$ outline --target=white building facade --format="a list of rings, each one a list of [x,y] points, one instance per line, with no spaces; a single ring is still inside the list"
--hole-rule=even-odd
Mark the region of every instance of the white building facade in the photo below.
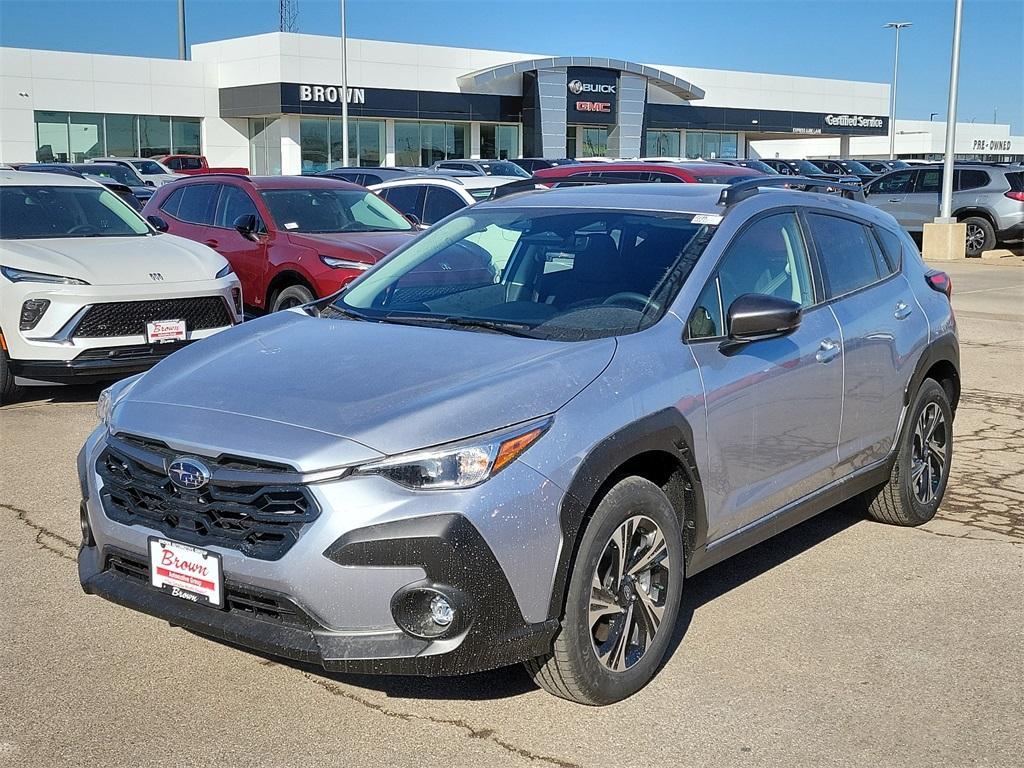
[[[558,56],[350,39],[348,43],[349,165],[427,165],[439,159],[490,157],[738,157],[774,154],[781,145],[786,155],[887,154],[889,87],[885,84],[656,65],[607,58]],[[346,164],[341,154],[341,46],[339,38],[291,33],[273,33],[192,46],[190,61],[0,48],[0,161],[77,161],[107,155],[205,154],[212,166],[247,166],[256,174],[298,174]],[[877,144],[887,147],[884,153],[868,150]],[[918,140],[909,132],[897,141]]]

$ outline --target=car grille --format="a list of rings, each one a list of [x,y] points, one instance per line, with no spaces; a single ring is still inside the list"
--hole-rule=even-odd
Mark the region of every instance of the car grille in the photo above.
[[[249,557],[266,560],[276,560],[283,556],[297,540],[303,527],[318,517],[320,509],[310,490],[303,484],[280,482],[282,466],[226,456],[218,460],[204,460],[212,467],[242,473],[253,481],[246,484],[218,484],[216,478],[198,491],[182,490],[171,483],[165,468],[180,454],[157,442],[112,438],[97,460],[96,469],[103,482],[100,498],[107,517],[118,523],[152,528],[175,540],[202,546],[214,545],[237,550]],[[289,466],[285,471],[295,473]]]
[[[280,595],[247,586],[243,586],[227,582],[224,586],[224,609],[232,613],[258,619],[307,628],[315,628],[318,624],[294,602]],[[112,571],[139,583],[150,584],[149,566],[144,560],[134,555],[114,549],[106,559],[106,570]]]
[[[129,302],[112,302],[95,304],[88,309],[72,333],[72,337],[85,338],[132,336],[146,335],[146,323],[161,320],[184,320],[188,331],[216,328],[232,325],[233,319],[227,304],[221,296],[195,297]]]

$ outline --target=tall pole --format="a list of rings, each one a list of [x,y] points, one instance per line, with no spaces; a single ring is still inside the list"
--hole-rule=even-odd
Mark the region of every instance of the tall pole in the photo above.
[[[962,22],[963,0],[955,0],[955,8],[950,81],[947,112],[946,135],[943,179],[940,217],[947,220],[951,219],[951,209],[954,175],[954,159],[957,105]]]
[[[901,29],[912,26],[911,22],[891,22],[885,24],[883,28],[891,28],[895,30],[895,41],[894,64],[891,90],[890,109],[890,128],[889,132],[890,136],[889,159],[895,159],[896,112],[897,98],[899,54],[899,37]]]
[[[185,0],[178,0],[178,43],[179,59],[184,61],[187,57],[186,52],[185,17]]]
[[[347,76],[347,42],[346,23],[345,0],[340,0],[341,32],[341,47],[342,53],[341,76],[342,132],[342,147],[345,167],[349,166],[349,145],[348,122],[348,98],[349,94]]]

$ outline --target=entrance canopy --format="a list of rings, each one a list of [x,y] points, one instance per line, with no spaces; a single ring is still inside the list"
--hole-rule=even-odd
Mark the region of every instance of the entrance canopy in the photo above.
[[[643,77],[648,81],[687,101],[702,99],[705,94],[703,90],[683,79],[657,68],[622,60],[601,57],[575,56],[573,57],[548,57],[514,62],[483,69],[460,76],[456,79],[460,87],[466,89],[484,89],[498,81],[519,76],[526,72],[573,67],[587,67],[614,70]]]

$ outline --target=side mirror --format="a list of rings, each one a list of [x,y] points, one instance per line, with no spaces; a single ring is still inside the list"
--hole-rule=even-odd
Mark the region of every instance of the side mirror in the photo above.
[[[746,342],[781,337],[794,331],[800,326],[802,311],[799,303],[766,294],[744,294],[735,299],[728,309],[727,321],[728,335],[732,341]]]
[[[145,187],[146,186],[150,187],[154,187],[156,186],[154,182],[150,180],[144,180]]]
[[[146,217],[153,228],[159,232],[167,232],[169,228],[168,223],[161,217],[154,215],[150,215]]]
[[[403,215],[408,222],[418,229],[425,228],[420,219],[414,214],[408,213]]]
[[[253,214],[246,214],[240,216],[234,221],[233,226],[242,236],[251,241],[257,241],[257,217]]]

